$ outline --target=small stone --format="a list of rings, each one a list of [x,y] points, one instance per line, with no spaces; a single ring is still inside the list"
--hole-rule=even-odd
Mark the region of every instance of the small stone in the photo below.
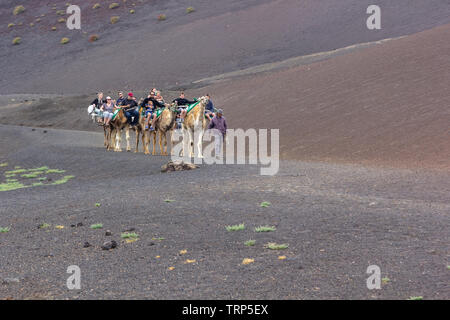
[[[112,241],[108,241],[103,244],[101,248],[104,250],[109,250],[117,247],[117,242],[113,240]]]
[[[105,235],[106,236],[111,236],[112,234],[113,233],[109,230],[106,230]]]
[[[82,224],[84,223],[80,222],[78,223],[77,223],[76,227],[80,227],[84,225]]]
[[[84,242],[84,243],[83,247],[86,248],[90,247],[92,245],[88,242]]]
[[[129,228],[123,231],[124,232],[131,232],[136,230],[134,229],[136,228],[133,227]]]
[[[2,280],[2,284],[6,284],[5,285],[13,283],[18,283],[21,281],[17,278],[5,278],[3,279]]]
[[[185,163],[182,161],[178,161],[172,162],[174,161],[170,161],[162,166],[161,167],[161,172],[181,171],[186,170],[191,170],[199,168],[199,166],[194,164],[189,163]]]

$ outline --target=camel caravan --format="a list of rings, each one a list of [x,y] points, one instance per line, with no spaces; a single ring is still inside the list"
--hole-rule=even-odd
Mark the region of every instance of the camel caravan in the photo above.
[[[168,155],[168,141],[173,152],[173,131],[181,128],[183,135],[183,148],[192,158],[194,154],[194,141],[197,141],[197,154],[202,157],[201,147],[203,134],[207,128],[212,128],[225,127],[226,132],[226,124],[225,119],[222,115],[223,111],[215,109],[209,95],[203,96],[197,99],[191,100],[186,99],[183,92],[170,103],[166,103],[158,90],[152,89],[147,97],[138,102],[131,91],[125,99],[122,92],[118,92],[118,98],[114,100],[109,96],[104,99],[101,91],[88,108],[88,113],[94,122],[103,127],[104,133],[104,145],[106,149],[121,152],[122,133],[125,133],[126,145],[126,150],[131,152],[130,141],[130,131],[134,131],[136,140],[134,152],[139,152],[139,142],[142,142],[144,154],[150,154],[149,147],[153,140],[152,155],[156,155],[156,141],[158,137],[160,155]]]

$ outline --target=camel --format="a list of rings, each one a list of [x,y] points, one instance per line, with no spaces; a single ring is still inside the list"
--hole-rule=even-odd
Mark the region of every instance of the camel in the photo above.
[[[112,141],[111,136],[113,129],[113,127],[111,123],[107,126],[103,126],[104,136],[104,146],[105,146],[107,150],[111,150],[114,148],[112,147],[114,142]]]
[[[152,155],[156,155],[156,137],[158,133],[159,137],[160,155],[168,155],[167,151],[168,147],[167,138],[167,133],[169,133],[170,138],[171,148],[172,150],[172,136],[171,132],[175,126],[176,114],[177,116],[175,105],[173,104],[169,106],[166,106],[162,111],[160,115],[155,121],[154,126],[156,131],[147,131],[145,143],[147,147],[147,151],[148,153],[150,141],[151,137],[153,137],[153,146]]]
[[[191,110],[187,114],[182,125],[183,133],[183,155],[185,150],[189,150],[190,157],[194,157],[194,142],[197,142],[198,157],[203,159],[202,150],[202,141],[204,132],[208,124],[204,114],[205,112],[205,107],[208,101],[208,97],[202,96],[204,97],[199,98],[199,103]]]
[[[125,130],[126,139],[127,143],[127,151],[131,151],[130,144],[130,135],[129,133],[130,127],[124,112],[122,108],[120,108],[117,114],[114,119],[110,121],[110,125],[109,128],[104,128],[105,139],[105,143],[108,150],[112,149],[116,152],[122,152],[121,145],[121,134],[122,130]]]
[[[139,152],[138,151],[139,141],[140,136],[143,144],[144,154],[149,154],[148,145],[146,141],[145,118],[142,115],[142,108],[140,108],[139,111],[139,119],[138,123],[134,128],[136,136],[136,142],[135,153]]]

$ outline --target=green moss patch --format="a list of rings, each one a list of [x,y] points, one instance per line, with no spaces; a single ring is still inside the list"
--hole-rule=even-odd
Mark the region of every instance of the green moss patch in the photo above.
[[[67,175],[58,178],[57,175],[60,175],[65,172],[65,170],[57,169],[51,169],[46,166],[35,168],[26,169],[16,165],[15,170],[11,170],[4,172],[5,181],[0,181],[0,191],[10,191],[25,188],[31,187],[35,187],[47,185],[58,185],[66,183],[71,179],[75,177],[72,175]],[[50,180],[47,176],[41,176],[45,174],[49,174],[51,178]],[[36,179],[39,181],[33,180],[35,181],[27,182],[32,179]]]

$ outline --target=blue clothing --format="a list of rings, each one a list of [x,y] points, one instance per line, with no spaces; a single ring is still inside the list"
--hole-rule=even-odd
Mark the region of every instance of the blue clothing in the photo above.
[[[206,110],[213,112],[214,112],[214,106],[211,100],[209,100],[205,107],[205,111]]]
[[[131,109],[124,112],[126,117],[127,117],[128,121],[131,125],[136,125],[138,123],[139,119],[139,111],[135,109]],[[134,121],[132,121],[132,117],[134,117]]]

